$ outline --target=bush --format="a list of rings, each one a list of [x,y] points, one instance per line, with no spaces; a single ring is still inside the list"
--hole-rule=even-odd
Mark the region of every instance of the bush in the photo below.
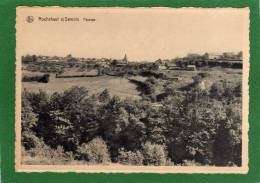
[[[118,161],[119,163],[127,165],[141,165],[143,164],[143,160],[144,158],[141,152],[139,151],[134,152],[130,151],[125,151],[123,148],[119,150]]]
[[[223,84],[219,82],[215,82],[217,83],[213,83],[213,85],[211,87],[210,91],[210,95],[212,98],[221,99],[221,98],[223,95],[225,91]]]
[[[172,96],[175,95],[176,91],[176,86],[172,85],[174,84],[170,84],[166,86],[165,89],[165,93],[168,97],[168,95]]]
[[[41,140],[30,131],[24,131],[22,132],[22,136],[21,140],[22,144],[25,149],[26,150],[27,150],[41,146],[41,142],[42,144]]]
[[[231,100],[233,98],[234,94],[234,89],[232,87],[228,86],[226,86],[224,92],[223,96],[227,97],[226,98]]]
[[[198,73],[198,77],[199,76],[203,78],[211,76],[210,75],[210,74],[206,72],[201,72],[203,73]]]
[[[48,83],[49,81],[50,74],[49,76],[49,74],[45,74],[43,75],[28,76],[23,76],[22,81],[25,82],[31,82],[35,81],[43,83]]]
[[[146,165],[155,165],[159,166],[161,165],[165,165],[166,161],[166,156],[165,147],[163,145],[153,144],[151,142],[147,142],[143,145],[143,149],[144,163]]]
[[[240,81],[235,88],[234,91],[235,96],[237,97],[241,97],[242,95],[242,84]]]
[[[39,80],[38,82],[47,83],[49,82],[49,79],[50,75],[48,74],[44,74]]]
[[[197,162],[194,160],[183,160],[182,166],[202,166],[202,164],[198,162]]]
[[[192,77],[194,85],[195,84],[197,84],[201,82],[202,80],[202,76],[198,74],[198,75]]]
[[[28,164],[26,165],[35,164],[46,164],[44,165],[51,164],[64,164],[72,162],[74,159],[73,153],[69,152],[64,152],[63,147],[59,146],[55,149],[51,148],[51,147],[46,145],[42,139],[40,139],[34,135],[32,134],[23,135],[23,139],[26,137],[28,143],[31,145],[29,150],[25,145],[29,146],[28,145],[23,143],[23,145],[21,149],[22,153],[22,164]]]
[[[175,165],[173,161],[172,162],[171,158],[167,158],[165,164],[165,166],[174,166]]]
[[[92,164],[96,164],[100,163],[105,164],[110,163],[110,157],[107,146],[105,142],[102,138],[98,137],[97,137],[86,144],[86,143],[84,143],[79,147],[77,151],[79,155],[80,160],[84,160],[87,161]]]
[[[22,132],[27,131],[29,131],[33,129],[36,125],[37,121],[37,117],[36,115],[33,111],[33,109],[30,102],[29,101],[26,97],[26,92],[24,92],[22,98],[22,103],[21,118],[21,122]]]

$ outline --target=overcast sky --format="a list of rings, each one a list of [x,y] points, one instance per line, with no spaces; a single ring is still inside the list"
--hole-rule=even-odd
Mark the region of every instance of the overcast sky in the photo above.
[[[123,58],[125,52],[131,61],[142,60],[152,61],[161,58],[173,58],[179,56],[183,56],[189,53],[222,52],[232,51],[235,52],[241,51],[246,46],[248,37],[248,13],[247,9],[180,9],[153,9],[147,8],[143,9],[137,8],[128,9],[124,8],[123,10],[119,8],[113,9],[74,9],[68,9],[24,8],[17,11],[17,46],[20,54],[33,54],[66,56],[67,54],[71,54],[76,57],[117,58]],[[44,22],[38,21],[38,17],[78,17],[81,21],[83,17],[97,19],[93,22]],[[26,23],[25,18],[30,15],[36,19],[31,23]]]

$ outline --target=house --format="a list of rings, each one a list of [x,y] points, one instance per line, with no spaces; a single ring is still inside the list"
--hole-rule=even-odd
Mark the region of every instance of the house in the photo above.
[[[127,65],[128,64],[117,62],[115,65],[115,67],[123,67]]]
[[[229,61],[236,60],[242,60],[242,52],[240,52],[237,54],[236,54],[232,52],[226,52],[224,53],[223,54],[223,59],[226,60],[231,60]]]
[[[166,70],[168,68],[164,65],[159,65],[159,69],[162,70]]]
[[[91,68],[92,69],[96,67],[97,63],[96,65],[96,62],[92,61],[88,61],[90,60],[84,62],[86,66],[84,67]]]
[[[221,58],[223,56],[221,54],[211,53],[208,54],[208,59],[211,60],[216,60]]]
[[[105,68],[109,68],[109,66],[110,68],[109,63],[101,61],[102,62],[97,63],[102,67]]]
[[[187,65],[186,70],[191,71],[196,71],[196,66],[194,65]]]
[[[167,65],[167,69],[170,70],[178,70],[181,68],[174,63],[168,63]]]

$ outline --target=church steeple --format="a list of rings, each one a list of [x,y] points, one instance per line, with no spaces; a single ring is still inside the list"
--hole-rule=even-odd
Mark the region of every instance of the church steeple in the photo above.
[[[126,63],[128,63],[127,55],[125,53],[125,55],[122,61]]]

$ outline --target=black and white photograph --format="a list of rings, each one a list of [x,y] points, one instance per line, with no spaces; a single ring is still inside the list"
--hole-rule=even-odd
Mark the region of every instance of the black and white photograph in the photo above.
[[[246,173],[248,164],[248,87],[249,57],[249,10],[245,8],[237,9],[231,8],[100,8],[25,7],[18,7],[16,21],[16,171],[63,171],[106,172],[203,173]]]

